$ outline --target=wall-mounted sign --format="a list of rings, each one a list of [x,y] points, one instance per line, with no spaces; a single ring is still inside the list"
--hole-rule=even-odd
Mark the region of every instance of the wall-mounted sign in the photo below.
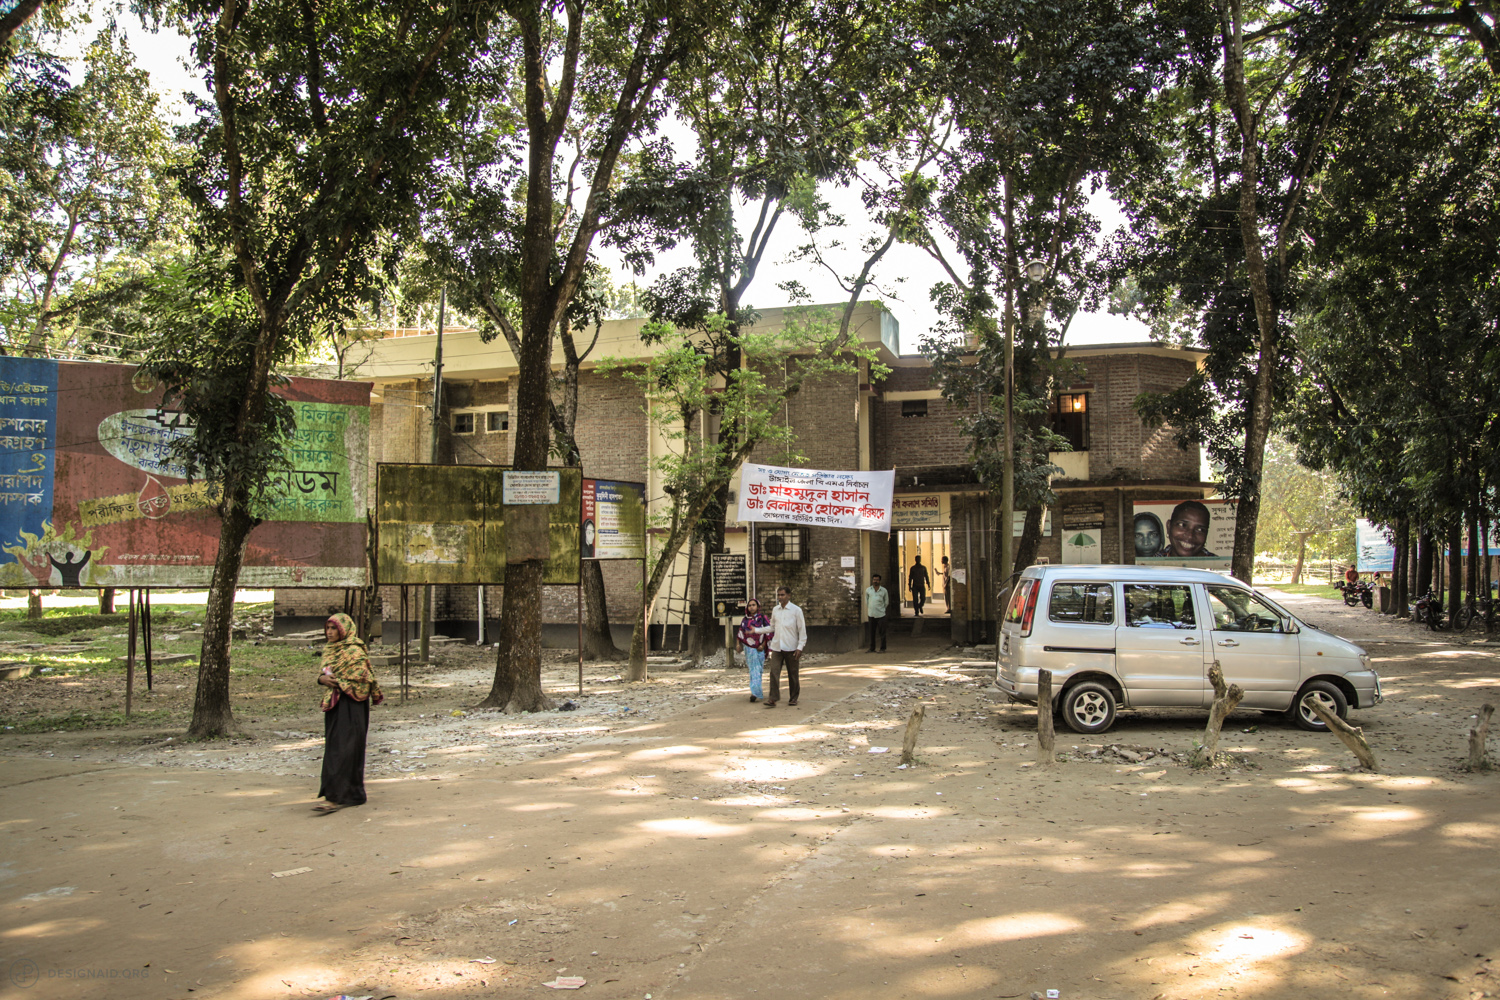
[[[892,529],[902,529],[942,528],[950,526],[949,497],[945,494],[903,494],[893,497],[892,514]]]
[[[1234,543],[1236,504],[1233,500],[1140,501],[1133,504],[1133,531],[1135,563],[1152,565],[1175,565],[1214,570],[1230,569]]]
[[[559,502],[560,488],[560,474],[554,471],[523,471],[510,470],[502,472],[503,493],[502,502],[507,505],[554,505]]]
[[[645,485],[641,483],[584,479],[582,486],[582,528],[581,551],[583,559],[608,560],[643,559],[646,555],[646,518]]]
[[[711,565],[712,595],[715,617],[736,617],[745,615],[748,596],[748,580],[746,555],[733,553],[715,553],[710,555]]]

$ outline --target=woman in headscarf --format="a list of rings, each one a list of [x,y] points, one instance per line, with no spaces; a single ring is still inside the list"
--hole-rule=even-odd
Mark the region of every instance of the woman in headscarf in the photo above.
[[[750,702],[758,702],[762,696],[762,673],[768,647],[771,638],[769,617],[761,612],[758,600],[752,597],[746,603],[746,614],[736,631],[737,641],[745,653],[746,662],[749,669]]]
[[[316,683],[326,688],[322,701],[325,723],[325,748],[319,797],[328,801],[314,808],[320,813],[329,814],[347,806],[365,804],[364,769],[370,706],[383,702],[383,695],[373,674],[366,645],[357,635],[354,623],[348,615],[339,612],[325,622],[326,645],[322,657],[322,668]]]

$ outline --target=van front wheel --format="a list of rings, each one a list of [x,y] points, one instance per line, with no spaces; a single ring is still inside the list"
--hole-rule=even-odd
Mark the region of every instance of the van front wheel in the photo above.
[[[1342,720],[1347,719],[1348,707],[1344,694],[1336,685],[1326,681],[1313,681],[1304,688],[1291,710],[1292,720],[1299,729],[1315,732],[1327,732],[1327,727],[1306,704],[1313,700],[1320,702],[1325,709]]]
[[[1068,688],[1063,697],[1063,719],[1069,728],[1080,734],[1095,734],[1107,731],[1115,720],[1116,702],[1112,691],[1104,684],[1092,681],[1085,681]]]

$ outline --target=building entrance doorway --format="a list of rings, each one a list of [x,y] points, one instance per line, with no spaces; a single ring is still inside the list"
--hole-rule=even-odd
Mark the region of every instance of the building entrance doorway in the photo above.
[[[943,579],[944,560],[949,557],[949,528],[902,530],[897,532],[898,540],[897,548],[899,568],[889,590],[899,595],[904,614],[916,614],[917,610],[909,582],[912,568],[920,555],[920,563],[927,568],[928,584],[922,615],[947,614],[950,609],[944,592]]]

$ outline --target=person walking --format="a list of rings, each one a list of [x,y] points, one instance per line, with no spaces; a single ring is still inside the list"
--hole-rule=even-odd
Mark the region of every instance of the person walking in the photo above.
[[[353,619],[340,612],[326,620],[325,627],[326,644],[322,656],[322,668],[316,682],[326,688],[321,705],[325,721],[325,749],[318,797],[327,800],[314,810],[326,815],[348,806],[365,804],[364,774],[370,707],[382,703],[383,695],[373,673],[366,645],[357,635]]]
[[[869,623],[869,653],[876,653],[877,636],[879,644],[879,652],[886,652],[888,623],[886,615],[889,602],[889,594],[882,584],[882,577],[878,574],[873,574],[871,584],[864,593],[865,608]]]
[[[770,618],[773,631],[769,648],[770,676],[770,692],[764,704],[766,708],[774,708],[780,698],[780,677],[782,669],[786,669],[788,679],[789,707],[797,707],[800,691],[799,667],[802,651],[807,641],[805,618],[801,609],[790,602],[788,588],[780,586],[777,591],[777,604],[772,608]]]
[[[921,616],[929,587],[930,579],[927,567],[922,564],[920,555],[915,555],[913,564],[908,573],[908,589],[911,593],[916,616]]]
[[[768,646],[771,640],[771,622],[769,617],[761,611],[758,599],[752,597],[746,603],[746,613],[736,632],[737,643],[744,651],[749,674],[750,702],[755,703],[763,697],[762,684],[762,674]]]

